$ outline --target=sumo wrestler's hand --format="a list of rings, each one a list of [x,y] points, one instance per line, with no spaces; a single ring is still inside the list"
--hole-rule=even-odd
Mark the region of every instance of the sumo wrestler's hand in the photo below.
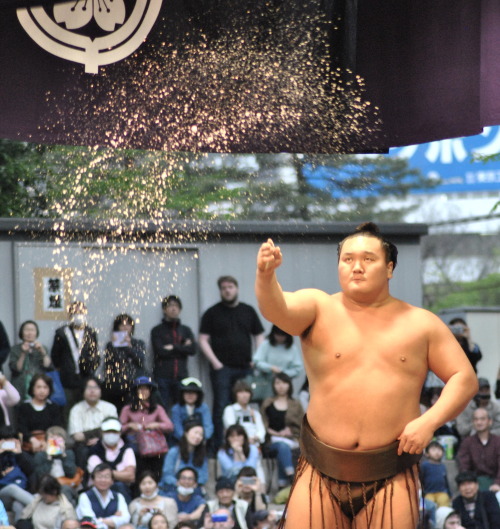
[[[259,250],[257,257],[257,267],[259,272],[263,273],[272,272],[281,265],[282,261],[282,255],[279,247],[276,247],[270,237],[266,242],[262,244]]]
[[[398,449],[398,456],[405,452],[412,454],[417,454],[422,453],[425,448],[433,438],[434,428],[430,425],[427,422],[423,417],[419,417],[411,421],[407,424],[402,433],[397,439],[400,441]]]

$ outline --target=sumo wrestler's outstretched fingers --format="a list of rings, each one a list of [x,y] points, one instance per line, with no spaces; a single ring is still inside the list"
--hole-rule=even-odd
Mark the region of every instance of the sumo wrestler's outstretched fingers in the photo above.
[[[257,267],[260,272],[271,272],[281,265],[282,261],[282,255],[279,247],[274,246],[273,240],[269,238],[266,242],[262,244],[259,250],[257,258]]]
[[[398,454],[400,455],[404,452],[411,453],[409,454],[421,453],[432,439],[434,432],[433,428],[428,425],[421,417],[420,417],[409,422],[398,439],[400,441],[398,449]]]

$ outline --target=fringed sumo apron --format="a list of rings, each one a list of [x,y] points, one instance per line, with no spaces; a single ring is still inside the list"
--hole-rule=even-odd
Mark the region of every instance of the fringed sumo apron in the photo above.
[[[291,499],[296,484],[307,468],[311,467],[311,482],[309,486],[310,494],[312,490],[312,479],[320,479],[319,488],[327,491],[332,505],[325,504],[321,493],[321,513],[337,504],[349,520],[353,521],[363,508],[367,507],[366,512],[361,516],[366,517],[366,527],[371,528],[370,519],[376,502],[383,502],[383,527],[392,527],[392,507],[393,477],[404,473],[410,508],[409,514],[416,525],[419,517],[418,499],[418,463],[422,454],[397,454],[398,441],[379,449],[364,451],[352,451],[334,448],[319,440],[310,427],[306,416],[304,416],[300,437],[301,456],[298,463],[294,482],[290,494]],[[287,527],[286,522],[287,506],[279,525],[279,529],[333,529],[344,527],[343,519],[338,520],[339,516],[335,516],[336,528],[319,525],[312,526],[312,512],[308,513],[304,512],[304,523],[309,516],[309,525],[305,524],[301,527]],[[384,491],[370,505],[369,503],[379,491]],[[347,527],[357,527],[354,523]],[[312,498],[308,503],[312,507]],[[374,525],[372,529],[381,529]],[[387,518],[384,514],[387,508]]]

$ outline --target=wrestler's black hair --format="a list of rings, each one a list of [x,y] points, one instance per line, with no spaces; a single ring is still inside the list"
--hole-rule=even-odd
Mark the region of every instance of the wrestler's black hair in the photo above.
[[[378,226],[372,222],[366,222],[357,226],[354,232],[347,236],[339,243],[337,248],[338,260],[339,261],[343,245],[346,240],[360,235],[377,238],[380,242],[385,253],[387,263],[392,262],[393,264],[393,271],[396,267],[397,263],[398,252],[397,248],[394,244],[383,237]]]

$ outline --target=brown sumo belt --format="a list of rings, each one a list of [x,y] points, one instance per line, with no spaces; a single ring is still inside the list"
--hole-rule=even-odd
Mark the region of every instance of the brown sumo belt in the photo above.
[[[301,432],[300,441],[301,454],[313,467],[321,473],[333,479],[340,481],[359,483],[366,483],[390,478],[411,467],[420,460],[422,454],[412,454],[404,453],[398,456],[397,452],[399,441],[378,449],[362,451],[353,451],[335,448],[324,443],[316,437],[307,420],[307,416],[304,416]]]

